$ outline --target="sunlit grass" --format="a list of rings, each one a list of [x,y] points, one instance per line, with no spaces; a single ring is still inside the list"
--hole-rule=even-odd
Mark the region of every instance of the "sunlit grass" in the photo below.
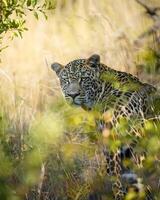
[[[159,86],[159,75],[146,75],[146,70],[151,71],[150,67],[155,65],[155,60],[153,52],[142,46],[140,49],[134,48],[133,44],[137,37],[153,24],[153,21],[144,13],[144,9],[134,1],[122,0],[110,0],[92,1],[79,0],[75,1],[58,1],[57,7],[52,13],[48,13],[48,18],[47,22],[42,16],[38,21],[31,15],[27,12],[27,24],[29,31],[25,32],[22,39],[16,37],[13,42],[4,41],[10,45],[2,54],[0,66],[0,110],[1,118],[0,135],[3,139],[4,150],[2,147],[0,155],[1,159],[0,171],[0,178],[9,179],[11,185],[4,188],[0,186],[4,191],[4,199],[23,199],[28,192],[31,186],[35,185],[41,181],[41,176],[49,186],[46,196],[52,194],[52,185],[56,187],[55,191],[60,196],[65,192],[68,193],[71,199],[84,199],[88,192],[92,190],[92,184],[87,182],[73,182],[72,171],[80,172],[83,169],[83,174],[91,174],[88,168],[76,169],[77,165],[73,166],[71,164],[78,154],[83,161],[83,154],[87,154],[90,159],[94,157],[97,147],[94,142],[102,139],[97,137],[95,127],[95,113],[88,114],[84,111],[77,108],[73,108],[69,107],[61,100],[62,96],[58,80],[50,68],[51,62],[58,61],[64,65],[71,60],[79,58],[85,58],[94,53],[100,54],[102,62],[113,68],[129,72],[140,76],[141,80],[148,80]],[[154,155],[159,149],[159,136],[157,130],[154,129],[151,124],[146,124],[145,135],[154,133],[158,135],[151,139],[147,145],[149,152]],[[52,177],[48,180],[46,175],[42,173],[42,165],[47,166],[50,161]],[[145,64],[148,68],[139,72],[136,64]],[[121,143],[119,139],[113,145],[113,149],[117,148]],[[151,155],[146,162],[150,168],[150,163],[154,160]],[[111,142],[108,139],[109,133],[106,133],[107,137],[103,142]],[[67,192],[63,187],[68,180]],[[60,169],[52,171],[57,164]],[[159,5],[159,1],[157,0],[152,5]],[[92,176],[91,181],[96,180]],[[68,171],[62,166],[64,164]],[[9,156],[4,153],[9,152]],[[132,195],[127,198],[131,199]],[[57,157],[62,154],[64,156]],[[51,161],[47,160],[51,157]],[[67,133],[71,135],[64,135]],[[73,187],[69,188],[71,184]]]

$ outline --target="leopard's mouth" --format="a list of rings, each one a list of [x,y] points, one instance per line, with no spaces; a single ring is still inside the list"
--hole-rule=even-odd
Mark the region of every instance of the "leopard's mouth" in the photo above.
[[[79,95],[75,96],[74,98],[70,96],[67,96],[65,97],[67,102],[71,105],[80,106],[85,110],[91,110],[91,109],[93,106],[93,102],[91,101],[86,101],[85,98]]]
[[[83,105],[82,104],[82,101],[80,97],[78,96],[74,97],[74,98],[70,96],[65,96],[65,98],[68,103],[74,105],[72,104],[79,106]]]
[[[93,102],[89,101],[86,101],[86,99],[84,97],[78,96],[74,98],[73,103],[78,106],[80,106],[85,110],[91,110],[92,106],[93,106]]]
[[[79,95],[77,96],[73,99],[73,103],[78,106],[81,106],[83,103],[83,97],[82,99],[80,95]]]
[[[65,100],[66,100],[68,104],[73,104],[73,98],[69,96],[65,96]]]

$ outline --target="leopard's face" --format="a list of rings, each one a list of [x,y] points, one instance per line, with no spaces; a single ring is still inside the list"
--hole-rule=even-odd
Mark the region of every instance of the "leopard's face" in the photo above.
[[[101,90],[102,84],[99,77],[100,75],[100,59],[98,55],[94,55],[87,59],[81,59],[75,60],[69,63],[65,66],[60,65],[59,63],[55,63],[51,66],[54,71],[55,71],[60,81],[61,88],[66,100],[73,104],[80,106],[87,110],[92,108],[95,104],[97,99],[97,97]]]

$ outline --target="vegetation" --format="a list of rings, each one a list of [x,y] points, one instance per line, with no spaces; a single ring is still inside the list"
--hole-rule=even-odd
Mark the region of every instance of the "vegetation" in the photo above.
[[[45,18],[47,18],[46,11],[54,9],[56,4],[56,1],[44,0],[45,1],[31,0],[1,0],[0,5],[0,45],[4,44],[3,43],[4,37],[7,35],[9,39],[13,39],[14,37],[18,37],[18,36],[22,37],[22,33],[27,30],[28,30],[25,25],[26,23],[26,17],[28,13],[29,12],[33,12],[34,16],[38,19],[39,14],[41,13],[43,14]],[[7,46],[2,46],[0,49],[2,51]]]
[[[101,140],[113,150],[124,141],[129,142],[134,138],[123,134],[117,138],[109,137],[113,134],[107,131],[102,135],[98,135],[95,122],[96,114],[92,112],[88,113],[81,109],[72,107],[66,104],[60,92],[60,88],[56,77],[48,67],[49,61],[65,63],[75,58],[86,57],[93,53],[99,53],[102,57],[104,63],[116,69],[126,71],[136,75],[143,81],[151,83],[159,88],[160,55],[159,24],[160,20],[159,7],[159,0],[153,0],[144,4],[143,1],[111,0],[93,1],[95,2],[81,0],[59,1],[1,0],[0,5],[0,49],[2,50],[9,44],[8,48],[1,52],[0,77],[0,189],[0,199],[9,200],[63,199],[84,200],[89,192],[98,186],[97,190],[101,190],[105,178],[104,159],[100,153],[100,146]],[[155,196],[159,199],[159,182],[160,168],[159,159],[160,141],[159,137],[160,129],[160,122],[156,120],[145,121],[145,126],[140,130],[144,136],[136,151],[140,153],[143,149],[148,153],[142,167],[133,169],[143,178],[145,183],[151,182]],[[124,130],[127,126],[124,120],[120,129]],[[108,192],[103,198],[112,199]],[[46,21],[40,14],[49,17]],[[47,12],[48,9],[54,9],[54,12]],[[127,199],[134,199],[134,196],[128,196]],[[23,36],[22,40],[16,36]]]

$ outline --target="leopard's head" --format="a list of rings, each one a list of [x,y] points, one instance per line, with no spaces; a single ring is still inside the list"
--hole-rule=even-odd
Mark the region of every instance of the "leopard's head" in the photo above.
[[[69,62],[66,66],[62,66],[62,65],[58,63],[54,63],[50,66],[56,73],[60,81],[61,88],[64,95],[66,99],[67,100],[73,104],[83,107],[85,109],[91,109],[95,104],[97,100],[98,96],[102,89],[102,83],[99,77],[100,77],[100,56],[95,54],[96,55],[93,55],[87,59],[79,59]]]

